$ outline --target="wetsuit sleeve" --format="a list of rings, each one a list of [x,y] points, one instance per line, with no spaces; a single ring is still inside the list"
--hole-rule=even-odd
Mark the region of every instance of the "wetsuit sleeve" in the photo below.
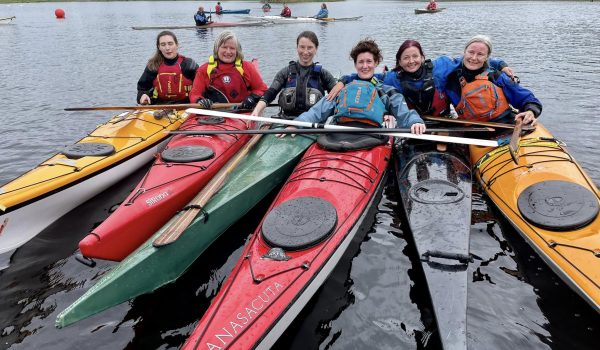
[[[542,104],[531,91],[523,87],[509,78],[505,73],[501,73],[495,80],[494,82],[497,86],[501,87],[508,101],[513,107],[518,109],[521,112],[528,111],[532,111],[537,119],[542,111]]]
[[[189,95],[190,101],[192,103],[197,103],[198,99],[204,98],[204,94],[210,82],[206,69],[207,69],[207,64],[204,64],[197,69],[195,77],[193,81],[193,85]]]
[[[150,97],[152,97],[154,88],[153,83],[157,75],[157,72],[152,72],[147,66],[138,81],[137,88],[137,96],[136,103],[139,103],[140,99],[143,94],[147,94]]]
[[[382,99],[387,108],[396,119],[397,124],[397,128],[410,128],[413,124],[420,123],[425,123],[415,110],[409,109],[402,94],[392,87],[384,85],[382,89],[384,93]]]
[[[251,62],[244,61],[243,65],[244,69],[244,74],[247,76],[249,85],[249,93],[261,98],[267,89],[267,87],[258,71]]]
[[[324,90],[328,92],[337,84],[337,80],[330,72],[323,68],[322,67],[321,74],[321,79],[323,86]]]
[[[288,74],[289,68],[285,67],[278,72],[275,77],[270,87],[266,91],[261,98],[261,100],[268,104],[269,104],[275,99],[277,95],[285,86]]]
[[[329,101],[323,97],[312,107],[307,111],[301,114],[293,120],[315,123],[322,123],[326,121],[328,117],[333,115],[336,102],[334,101]]]
[[[194,80],[199,66],[198,65],[194,60],[188,57],[186,57],[183,61],[181,65],[182,74],[187,78],[191,80]]]

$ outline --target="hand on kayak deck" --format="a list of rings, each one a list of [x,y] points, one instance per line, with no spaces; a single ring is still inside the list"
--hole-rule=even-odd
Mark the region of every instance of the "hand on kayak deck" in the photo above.
[[[531,111],[526,111],[524,112],[518,113],[515,117],[515,121],[521,118],[523,126],[524,125],[535,126],[537,122],[537,120],[535,117],[534,113]]]
[[[286,134],[276,134],[276,137],[281,138],[287,137],[286,136]],[[293,126],[289,126],[284,129],[284,130],[297,129],[297,128]],[[296,135],[295,134],[291,134],[291,136],[293,139]]]

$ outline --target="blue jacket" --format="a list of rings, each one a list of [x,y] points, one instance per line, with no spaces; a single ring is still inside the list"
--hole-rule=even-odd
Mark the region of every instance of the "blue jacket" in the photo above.
[[[205,13],[203,12],[204,13],[197,12],[194,17],[195,21],[197,25],[202,25],[207,23],[208,21],[208,19]]]
[[[424,123],[420,116],[413,110],[409,109],[402,95],[397,90],[390,86],[384,85],[379,82],[377,86],[381,93],[380,97],[388,112],[392,114],[396,119],[398,128],[408,128],[417,123]],[[298,116],[295,120],[299,121],[315,123],[324,123],[329,117],[334,115],[334,111],[338,100],[332,101],[323,98],[307,111]]]
[[[314,17],[318,19],[327,18],[328,16],[328,9],[324,8],[321,8],[317,15]]]

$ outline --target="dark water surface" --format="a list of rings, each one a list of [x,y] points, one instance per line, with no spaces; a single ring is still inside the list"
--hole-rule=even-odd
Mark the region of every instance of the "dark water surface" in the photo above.
[[[295,36],[304,29],[316,31],[321,42],[318,60],[335,75],[353,70],[347,52],[360,37],[375,37],[384,50],[385,63],[392,67],[397,46],[406,38],[419,38],[428,56],[460,54],[467,39],[480,32],[492,36],[495,56],[503,58],[515,69],[524,86],[531,88],[544,104],[543,123],[563,141],[596,183],[600,183],[600,149],[596,140],[600,134],[600,33],[599,2],[443,2],[446,11],[433,15],[413,15],[413,10],[425,3],[385,1],[329,3],[331,17],[364,16],[360,22],[298,24],[234,29],[240,38],[247,58],[260,58],[261,71],[268,84],[279,69],[295,58]],[[12,24],[0,25],[0,140],[0,184],[18,176],[109,118],[111,113],[66,113],[64,107],[134,104],[136,82],[152,52],[157,31],[133,31],[131,26],[190,25],[198,2],[176,2],[115,2],[0,5],[0,17],[18,16]],[[11,267],[0,273],[0,349],[166,349],[181,346],[216,293],[241,252],[242,246],[268,205],[268,199],[218,241],[177,282],[62,330],[54,329],[54,318],[115,264],[102,263],[90,270],[74,260],[78,241],[107,216],[109,208],[121,201],[143,174],[143,170],[70,213],[16,252]],[[337,268],[276,345],[276,349],[439,349],[439,343],[424,280],[406,226],[394,181],[390,177],[370,230],[356,239]],[[479,258],[469,267],[468,342],[471,349],[597,349],[600,336],[600,317],[556,276],[498,214],[475,185],[471,250]],[[209,56],[215,36],[224,29],[177,31],[182,53],[202,62]],[[293,15],[312,15],[318,11],[318,3],[292,4]],[[224,2],[226,8],[253,8],[253,14],[258,14],[259,3]],[[54,8],[64,8],[67,19],[54,19]],[[241,18],[232,16],[220,21],[237,21]]]

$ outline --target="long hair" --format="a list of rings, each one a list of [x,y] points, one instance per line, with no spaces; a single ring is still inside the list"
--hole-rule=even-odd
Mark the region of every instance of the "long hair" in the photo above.
[[[243,60],[244,58],[241,45],[235,34],[231,31],[226,30],[220,33],[215,40],[214,44],[213,53],[215,59],[218,59],[218,50],[220,46],[230,39],[234,41],[236,48],[237,53],[236,56],[236,60],[238,59]]]
[[[314,32],[310,31],[307,30],[300,33],[297,38],[297,45],[299,44],[299,40],[302,38],[305,38],[312,42],[315,46],[317,49],[319,45],[319,41],[318,38]]]
[[[399,63],[401,59],[402,53],[407,49],[411,47],[416,47],[419,51],[422,57],[424,58],[425,56],[421,46],[419,42],[415,40],[409,39],[403,42],[400,46],[396,54],[396,63],[395,67],[392,71],[402,71],[402,68],[401,68]]]
[[[161,31],[158,35],[156,39],[156,51],[154,55],[148,60],[147,65],[148,69],[152,71],[158,71],[159,66],[163,63],[165,59],[160,50],[159,47],[160,38],[164,36],[171,36],[173,39],[176,45],[178,45],[178,40],[174,33],[170,31]]]

